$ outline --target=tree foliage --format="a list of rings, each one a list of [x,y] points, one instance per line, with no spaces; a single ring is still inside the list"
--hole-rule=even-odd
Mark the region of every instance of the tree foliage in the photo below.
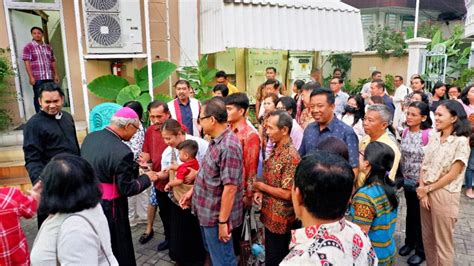
[[[207,55],[203,55],[197,63],[197,66],[189,67],[183,67],[179,73],[179,77],[186,80],[190,82],[190,84],[194,90],[197,99],[204,100],[211,97],[212,88],[213,88],[210,84],[213,80],[218,70],[214,68],[209,68],[208,65]]]
[[[401,57],[405,52],[404,50],[407,46],[404,37],[403,33],[393,30],[388,27],[375,26],[371,26],[369,30],[368,44],[367,51],[376,51],[379,56],[383,58],[387,58],[391,55],[397,57]]]

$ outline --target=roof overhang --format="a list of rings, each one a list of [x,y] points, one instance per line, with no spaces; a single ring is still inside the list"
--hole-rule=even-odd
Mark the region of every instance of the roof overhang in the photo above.
[[[314,51],[351,52],[364,51],[364,41],[360,10],[337,0],[201,0],[201,11],[200,15],[201,31],[201,53],[206,54],[223,51],[227,48],[254,48],[284,50]]]

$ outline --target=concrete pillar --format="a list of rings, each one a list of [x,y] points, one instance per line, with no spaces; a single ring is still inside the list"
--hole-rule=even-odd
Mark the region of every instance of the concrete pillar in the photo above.
[[[469,59],[468,68],[473,68],[474,66],[474,42],[471,42],[471,51]]]
[[[423,61],[423,57],[426,52],[426,45],[432,40],[428,39],[419,37],[417,38],[413,38],[405,41],[408,45],[408,50],[409,56],[408,61],[407,74],[405,79],[408,87],[410,84],[410,77],[414,74],[421,74]]]

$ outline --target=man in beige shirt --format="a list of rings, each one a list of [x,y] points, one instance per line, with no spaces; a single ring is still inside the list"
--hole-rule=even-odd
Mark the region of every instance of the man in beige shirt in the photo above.
[[[399,164],[401,154],[397,144],[391,139],[386,131],[387,128],[390,124],[392,115],[389,108],[385,105],[379,104],[368,106],[363,125],[364,130],[367,135],[359,144],[359,151],[363,153],[368,144],[373,141],[378,141],[386,144],[391,147],[395,154],[395,157],[392,168],[390,171],[389,176],[392,181],[394,181]],[[357,179],[357,187],[362,186],[365,181],[366,176],[360,170]]]

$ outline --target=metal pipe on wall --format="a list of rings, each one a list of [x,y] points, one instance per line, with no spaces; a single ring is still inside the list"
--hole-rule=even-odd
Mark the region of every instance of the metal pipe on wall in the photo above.
[[[83,94],[84,106],[85,116],[86,118],[87,128],[89,128],[89,102],[87,84],[87,80],[85,67],[85,63],[83,51],[82,40],[82,30],[80,18],[80,11],[79,0],[74,0],[74,8],[76,28],[78,47],[79,61],[81,76],[82,90]]]
[[[150,26],[149,5],[149,0],[145,0],[144,3],[145,25],[146,44],[147,56],[147,62],[148,82],[149,94],[150,94],[152,101],[154,98],[154,94],[153,90],[154,88],[153,84],[152,67],[152,62],[151,45]]]

